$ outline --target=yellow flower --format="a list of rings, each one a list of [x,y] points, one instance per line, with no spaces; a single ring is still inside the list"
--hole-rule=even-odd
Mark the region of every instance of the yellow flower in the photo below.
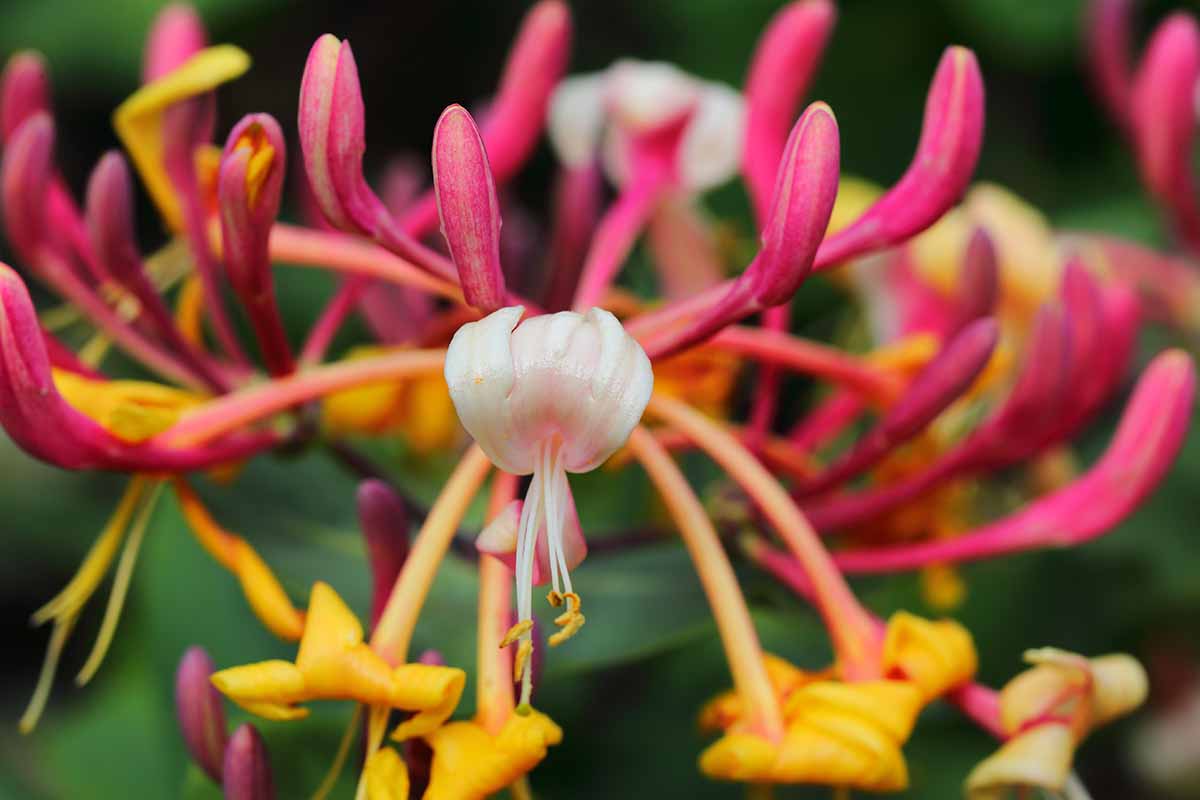
[[[1134,710],[1144,702],[1148,689],[1147,674],[1138,662],[1126,654],[1113,654],[1090,659],[1058,649],[1046,648],[1026,652],[1025,660],[1034,666],[1011,680],[1001,691],[999,699],[1001,724],[1010,737],[995,754],[981,762],[968,776],[965,786],[970,800],[988,800],[1004,797],[1010,789],[1038,788],[1060,794],[1069,782],[1075,749],[1093,729]]]
[[[423,800],[480,800],[510,785],[530,771],[546,756],[548,747],[562,742],[562,729],[546,716],[536,710],[524,715],[512,714],[497,734],[491,735],[478,722],[470,721],[455,722],[441,727],[423,737],[433,750],[430,783]]]
[[[742,706],[736,695],[724,694],[707,704],[701,714],[701,726],[725,730],[725,735],[701,754],[700,769],[711,778],[759,783],[812,783],[874,791],[899,791],[909,784],[902,749],[923,706],[948,690],[973,678],[977,658],[969,633],[955,622],[926,620],[900,611],[888,623],[880,666],[885,679],[841,683],[825,674],[806,673],[775,657],[767,656],[768,675],[783,708],[786,728],[782,741],[772,742],[753,731],[743,729],[740,721]]]
[[[465,674],[461,669],[420,664],[406,664],[393,668],[364,643],[362,625],[331,587],[319,581],[314,586],[295,664],[277,659],[223,670],[213,675],[213,684],[224,694],[251,713],[270,719],[284,720],[304,717],[308,710],[295,704],[317,699],[349,699],[365,704],[417,712],[398,727],[393,735],[400,739],[426,734],[441,725],[455,709],[465,684]]]

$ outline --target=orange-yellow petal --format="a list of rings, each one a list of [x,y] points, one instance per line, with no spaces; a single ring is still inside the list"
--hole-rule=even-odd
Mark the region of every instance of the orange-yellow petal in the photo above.
[[[904,678],[912,682],[921,690],[923,702],[928,703],[948,690],[971,680],[977,669],[977,656],[970,633],[958,623],[948,620],[930,621],[902,611],[893,615],[888,623],[882,660],[885,674]]]
[[[367,800],[408,800],[409,792],[409,778],[406,766],[399,754],[392,748],[384,747],[372,754],[364,766],[364,779]]]
[[[441,727],[425,736],[425,740],[433,750],[430,783],[423,800],[480,800],[510,785],[529,772],[546,756],[548,748],[561,742],[563,730],[544,714],[534,711],[526,715],[512,715],[497,735],[489,735],[477,722],[457,722]]]

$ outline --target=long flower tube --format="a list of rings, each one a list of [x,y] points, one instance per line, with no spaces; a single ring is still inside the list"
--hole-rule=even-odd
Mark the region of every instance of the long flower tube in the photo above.
[[[763,662],[761,648],[741,591],[712,523],[678,467],[665,451],[644,428],[635,428],[628,443],[656,486],[675,522],[695,564],[718,626],[735,685],[742,701],[744,710],[743,723],[750,732],[778,742],[784,733],[782,715]]]
[[[128,169],[122,156],[114,151],[106,154],[97,164],[89,180],[86,196],[86,219],[92,245],[100,262],[111,276],[136,299],[139,307],[139,317],[144,316],[159,338],[186,366],[204,380],[208,388],[218,393],[229,390],[229,377],[221,373],[194,344],[184,338],[162,296],[146,272],[146,267],[137,249],[133,218],[134,213],[132,187]]]
[[[790,298],[808,273],[832,211],[837,188],[838,158],[837,125],[829,106],[817,102],[808,108],[793,128],[777,175],[772,214],[763,232],[761,251],[739,277],[699,296],[706,299],[684,301],[697,310],[694,318],[645,339],[648,354],[653,358],[661,358],[704,340],[731,323]],[[643,329],[631,328],[631,333],[641,338]],[[654,323],[642,321],[647,328]]]
[[[339,391],[387,380],[437,372],[443,365],[445,354],[443,350],[402,350],[364,359],[336,363],[313,368],[220,397],[211,401],[152,438],[150,443],[178,446],[210,441],[245,425],[260,421],[314,399]]]
[[[920,471],[901,480],[856,493],[818,498],[805,504],[806,513],[820,531],[835,530],[868,520],[918,497],[952,477],[975,471],[1012,464],[1035,452],[1046,442],[1060,417],[1065,397],[1064,376],[1069,365],[1066,359],[1066,330],[1062,318],[1055,310],[1047,308],[1039,317],[1022,372],[1006,399],[985,421],[961,442]]]
[[[40,112],[25,120],[9,141],[5,151],[0,179],[5,197],[5,221],[10,237],[18,243],[27,264],[38,278],[82,312],[129,354],[159,374],[186,386],[204,388],[205,378],[168,349],[133,327],[99,295],[94,284],[79,265],[84,253],[92,253],[87,232],[79,216],[78,223],[83,230],[81,239],[64,243],[47,234],[65,214],[78,218],[77,212],[54,213],[53,194],[47,191],[55,135],[53,122],[47,114]]]
[[[813,529],[785,490],[754,456],[729,433],[685,404],[660,395],[653,395],[647,409],[649,414],[662,419],[694,440],[705,453],[723,467],[751,498],[804,567],[813,585],[817,607],[833,640],[839,667],[845,675],[856,677],[872,677],[878,668],[877,651],[869,619],[865,611],[855,598]]]
[[[801,495],[817,494],[843,483],[873,466],[895,448],[918,433],[949,405],[962,395],[984,368],[997,342],[998,328],[993,320],[986,318],[971,324],[952,340],[931,364],[918,375],[898,402],[886,412],[877,425],[834,463],[810,480],[801,483],[794,489]]]
[[[1181,351],[1168,351],[1156,357],[1143,374],[1106,452],[1089,471],[1064,488],[1037,500],[1012,515],[953,539],[870,550],[845,551],[834,556],[840,568],[848,572],[879,572],[909,569],[929,564],[975,560],[1036,548],[1079,544],[1106,533],[1136,509],[1163,478],[1184,443],[1195,390],[1195,370],[1189,357]]]

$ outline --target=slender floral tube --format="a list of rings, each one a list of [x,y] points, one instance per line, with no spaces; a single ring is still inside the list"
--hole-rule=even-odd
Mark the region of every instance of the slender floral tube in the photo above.
[[[162,78],[181,66],[197,53],[206,47],[207,37],[203,24],[194,8],[181,2],[167,6],[158,14],[148,34],[143,55],[142,82],[147,84]]]
[[[296,367],[283,325],[274,287],[269,239],[280,205],[286,161],[284,137],[278,123],[266,113],[245,116],[231,131],[222,155],[217,180],[217,191],[223,255],[229,282],[247,312],[269,371],[274,376],[287,375]]]
[[[1085,22],[1085,50],[1091,79],[1095,90],[1106,107],[1112,119],[1122,128],[1127,130],[1130,122],[1133,69],[1132,14],[1136,0],[1091,0]]]
[[[920,544],[839,553],[835,560],[846,572],[887,572],[910,569],[928,564],[975,560],[1038,548],[1076,545],[1105,534],[1136,509],[1164,477],[1186,439],[1195,388],[1195,370],[1187,354],[1174,349],[1157,356],[1143,374],[1105,454],[1085,475],[1063,488],[1036,501],[1020,511],[957,538]]]
[[[703,452],[719,464],[748,494],[802,565],[813,587],[815,603],[833,640],[839,666],[846,676],[857,679],[878,678],[878,645],[869,616],[856,599],[813,529],[787,493],[754,456],[729,433],[682,402],[657,394],[652,396],[646,411],[662,419],[694,440]]]
[[[706,339],[724,327],[760,310],[788,301],[810,271],[814,255],[827,226],[836,194],[839,158],[837,123],[829,106],[816,102],[806,110],[793,128],[777,176],[772,211],[762,234],[762,250],[741,275],[731,283],[722,284],[705,293],[693,319],[644,341],[650,358],[662,358]]]
[[[599,219],[603,190],[603,181],[598,165],[592,162],[578,167],[567,166],[560,170],[555,185],[547,288],[543,299],[547,310],[553,312],[566,309],[575,293],[586,257],[588,245],[592,238]]]
[[[898,402],[888,410],[876,426],[858,441],[842,456],[819,475],[798,485],[795,490],[802,495],[817,494],[844,483],[877,463],[895,448],[921,431],[943,410],[966,391],[985,366],[993,351],[999,334],[996,322],[989,317],[972,323],[950,342],[933,362],[915,378]]]
[[[776,13],[759,39],[750,66],[744,89],[746,100],[746,128],[743,146],[742,169],[758,219],[762,222],[769,216],[776,173],[785,149],[785,143],[802,99],[818,66],[836,19],[836,7],[828,0],[796,0]]]
[[[91,243],[98,260],[109,274],[137,299],[139,312],[166,346],[213,391],[220,393],[230,389],[229,380],[190,342],[184,338],[162,296],[147,274],[137,247],[137,236],[134,227],[133,189],[128,168],[120,152],[109,151],[96,165],[89,180],[86,197],[86,220]]]
[[[416,622],[438,568],[456,533],[462,518],[492,468],[491,461],[477,445],[473,445],[462,458],[434,503],[414,541],[408,558],[395,584],[371,637],[370,646],[392,665],[404,663]]]
[[[963,193],[975,168],[982,142],[984,118],[984,86],[974,53],[962,47],[950,47],[944,53],[933,78],[927,98],[921,137],[912,163],[898,182],[854,222],[823,241],[814,261],[817,270],[835,266],[855,256],[882,249],[905,240],[929,226],[951,208]]]
[[[217,398],[183,418],[177,424],[155,437],[153,441],[176,447],[208,441],[301,404],[334,392],[376,382],[438,371],[442,368],[445,355],[444,350],[402,350],[379,356],[318,367],[251,387]]]
[[[444,110],[434,130],[432,163],[435,189],[441,229],[456,268],[466,302],[486,314],[504,307],[507,296],[500,255],[500,210],[487,152],[472,117],[462,106],[452,105]]]
[[[631,434],[629,444],[663,499],[677,526],[694,563],[715,618],[736,687],[744,704],[746,724],[749,730],[772,741],[779,742],[784,735],[784,724],[781,711],[764,664],[761,647],[742,593],[711,521],[680,470],[648,431],[638,426]]]
[[[515,710],[513,686],[512,659],[506,648],[501,647],[501,642],[512,624],[510,609],[512,593],[512,581],[509,569],[497,559],[485,557],[479,560],[480,579],[478,605],[476,717],[480,725],[492,735],[498,734]],[[489,523],[502,513],[517,496],[519,478],[511,473],[497,473],[492,490],[487,517]]]
[[[1200,252],[1200,209],[1191,157],[1196,128],[1195,88],[1200,77],[1200,28],[1190,14],[1178,12],[1164,20],[1152,35],[1134,81],[1130,123],[1143,181],[1169,214],[1177,234],[1193,253]]]

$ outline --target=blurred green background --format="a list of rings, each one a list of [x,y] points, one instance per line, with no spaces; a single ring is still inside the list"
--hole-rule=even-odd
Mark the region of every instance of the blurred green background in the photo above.
[[[104,594],[94,599],[68,651],[47,715],[33,736],[20,737],[15,724],[36,678],[48,632],[29,628],[28,616],[68,580],[123,489],[119,476],[69,474],[35,463],[6,442],[0,446],[0,502],[6,556],[0,560],[0,798],[217,797],[218,793],[186,759],[173,717],[172,676],[184,647],[200,642],[221,666],[292,654],[252,621],[234,581],[207,557],[183,527],[173,500],[161,503],[149,532],[113,650],[91,687],[78,691],[71,682],[98,624]],[[988,125],[978,177],[1005,184],[1041,207],[1061,226],[1102,229],[1162,244],[1163,233],[1136,180],[1129,154],[1093,101],[1080,68],[1078,0],[847,0],[810,99],[830,101],[840,120],[844,169],[887,184],[903,171],[917,139],[926,84],[944,46],[965,43],[979,55],[988,90]],[[566,739],[534,774],[535,793],[542,798],[732,798],[742,789],[703,781],[694,765],[705,740],[695,731],[695,711],[729,681],[702,596],[681,548],[668,543],[588,560],[576,578],[590,606],[587,631],[550,658],[538,704],[565,728]],[[245,112],[268,111],[292,130],[300,75],[311,41],[326,31],[351,39],[365,86],[370,169],[403,152],[426,154],[433,122],[446,103],[479,101],[492,89],[524,2],[288,3],[281,0],[211,0],[197,3],[215,41],[236,42],[256,58],[251,74],[221,92],[221,132]],[[1111,536],[1078,551],[1041,553],[968,568],[969,598],[958,614],[978,638],[983,680],[998,685],[1019,669],[1022,649],[1048,643],[1088,653],[1127,649],[1146,657],[1166,651],[1194,664],[1200,591],[1194,484],[1200,475],[1200,442],[1193,436],[1172,476],[1149,504]],[[136,86],[142,39],[159,4],[139,0],[10,2],[0,11],[0,54],[33,47],[47,54],[53,76],[62,169],[77,189],[101,152],[116,145],[108,120],[112,108]],[[328,580],[362,613],[370,593],[353,506],[354,479],[320,453],[256,460],[231,490],[203,487],[216,517],[257,545],[298,601],[316,578]],[[756,37],[779,3],[762,0],[598,0],[577,3],[573,71],[598,69],[620,55],[671,60],[702,76],[739,85]],[[970,767],[993,750],[990,741],[940,705],[927,710],[908,748],[914,798],[953,798]],[[263,723],[282,799],[310,795],[330,762],[350,709],[326,702],[305,723]],[[449,560],[419,629],[417,648],[439,647],[453,664],[473,664],[474,578],[469,564]],[[805,607],[773,583],[742,569],[766,645],[806,666],[818,666],[828,657],[821,630]],[[576,485],[585,527],[597,534],[644,522],[656,514],[642,476],[629,472],[585,475]],[[1079,770],[1096,798],[1168,797],[1138,784],[1127,743],[1150,711],[1099,734],[1082,750]],[[316,273],[283,270],[278,277],[290,327],[302,331],[332,283]],[[376,452],[412,494],[430,500],[451,461],[422,461],[393,446]],[[912,578],[859,583],[868,604],[881,614],[903,605],[928,614]],[[544,211],[551,159],[544,146],[517,188],[523,203]],[[822,331],[842,312],[834,294],[812,286],[800,324]],[[713,207],[749,230],[744,196],[736,185],[713,196]],[[1083,439],[1082,452],[1094,456],[1111,428],[1112,413]],[[143,198],[143,230],[148,248],[162,241]],[[702,461],[688,464],[699,483],[715,475]],[[1148,3],[1142,26],[1160,17],[1166,5]],[[828,791],[779,791],[779,797],[828,797]],[[1162,334],[1146,337],[1145,352],[1168,342]],[[334,796],[350,797],[350,770]]]

